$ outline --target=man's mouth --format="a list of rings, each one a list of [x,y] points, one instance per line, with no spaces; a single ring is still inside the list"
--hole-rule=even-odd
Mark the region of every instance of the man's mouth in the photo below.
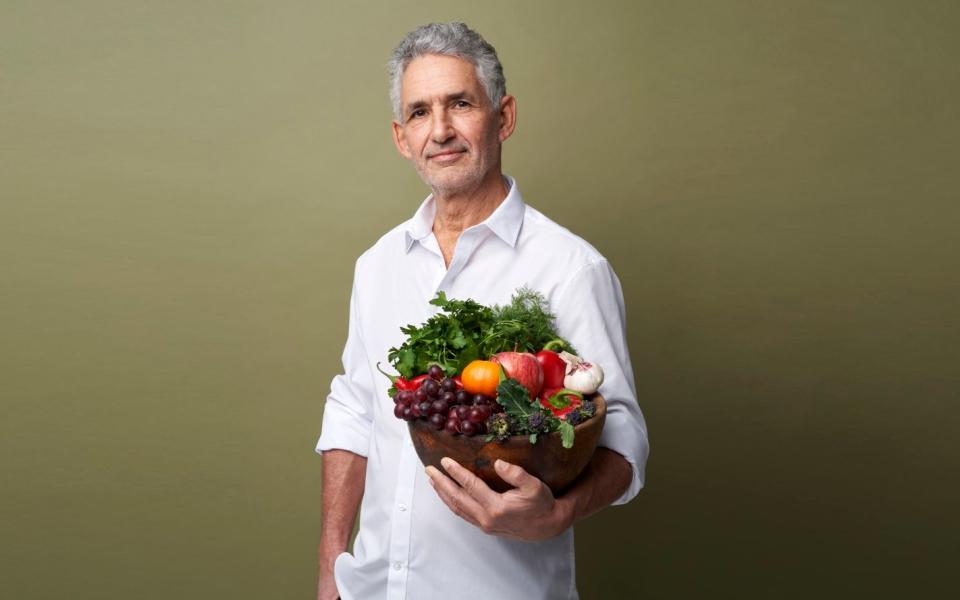
[[[443,163],[446,162],[451,162],[457,160],[461,155],[465,153],[465,150],[450,150],[430,155],[428,159]]]

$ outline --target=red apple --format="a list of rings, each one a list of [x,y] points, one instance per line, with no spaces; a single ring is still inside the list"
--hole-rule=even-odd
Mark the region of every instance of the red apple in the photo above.
[[[540,391],[543,384],[543,370],[535,355],[530,353],[510,352],[502,352],[493,356],[490,360],[501,365],[507,377],[517,380],[529,391],[531,398],[536,398]]]

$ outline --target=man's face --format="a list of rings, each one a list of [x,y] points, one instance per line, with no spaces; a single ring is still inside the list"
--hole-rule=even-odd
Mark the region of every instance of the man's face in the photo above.
[[[513,131],[513,98],[506,96],[498,109],[494,111],[472,64],[459,58],[439,55],[426,55],[413,60],[407,67],[401,81],[401,120],[393,123],[394,141],[401,154],[411,160],[423,181],[435,191],[444,194],[468,192],[477,188],[495,166],[499,173],[500,145]],[[504,114],[504,103],[508,113]]]

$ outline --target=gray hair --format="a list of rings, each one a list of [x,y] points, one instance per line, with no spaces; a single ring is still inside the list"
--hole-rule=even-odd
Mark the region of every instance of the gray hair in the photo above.
[[[395,118],[401,121],[401,79],[406,68],[414,59],[424,55],[434,54],[458,57],[472,63],[494,109],[498,110],[501,100],[506,92],[503,70],[494,48],[476,32],[460,21],[449,23],[432,23],[421,26],[407,34],[393,52],[388,64],[390,96]]]

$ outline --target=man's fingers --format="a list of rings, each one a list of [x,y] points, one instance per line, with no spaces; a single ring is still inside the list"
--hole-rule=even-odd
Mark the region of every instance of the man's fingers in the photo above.
[[[498,500],[499,494],[490,489],[481,479],[452,459],[445,457],[440,462],[449,475],[460,484],[464,491],[484,506],[489,507]]]
[[[426,473],[430,482],[441,499],[455,514],[481,529],[481,518],[484,512],[482,507],[454,481],[432,466],[427,466]]]
[[[545,485],[541,480],[531,475],[518,465],[512,464],[499,459],[495,461],[494,466],[497,473],[504,481],[516,488],[525,489],[532,491],[538,491],[541,486]]]

